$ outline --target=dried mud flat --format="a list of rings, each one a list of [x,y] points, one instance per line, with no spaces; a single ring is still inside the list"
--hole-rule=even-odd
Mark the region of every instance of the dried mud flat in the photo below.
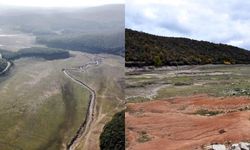
[[[200,150],[209,145],[215,143],[228,144],[238,142],[249,142],[250,138],[250,98],[246,97],[212,97],[205,95],[194,95],[196,96],[182,97],[178,97],[162,100],[158,100],[141,103],[131,103],[127,105],[126,120],[126,146],[128,150],[181,150],[179,149],[192,150],[196,149]]]

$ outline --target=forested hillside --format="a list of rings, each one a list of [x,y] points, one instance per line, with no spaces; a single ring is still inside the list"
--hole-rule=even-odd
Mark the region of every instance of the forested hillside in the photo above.
[[[43,58],[48,60],[59,59],[66,58],[70,57],[70,55],[68,51],[60,49],[53,48],[39,47],[33,47],[29,48],[26,48],[18,50],[20,51],[14,52],[13,52],[5,50],[0,49],[0,53],[1,53],[3,58],[9,60],[13,60],[18,59],[24,57],[34,57]]]
[[[165,37],[157,36],[141,32],[126,29],[125,35],[126,39],[125,46],[126,51],[125,56],[126,62],[126,66],[142,66],[153,65],[157,66],[170,65],[192,65],[215,64],[250,64],[250,51],[240,48],[228,45],[222,44],[217,44],[209,42],[204,41],[200,41],[184,38]]]

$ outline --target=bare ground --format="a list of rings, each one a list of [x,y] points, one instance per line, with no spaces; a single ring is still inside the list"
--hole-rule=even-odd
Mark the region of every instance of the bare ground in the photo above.
[[[126,120],[126,132],[127,150],[177,150],[184,149],[186,150],[203,149],[205,145],[208,145],[212,143],[225,143],[245,141],[250,141],[250,98],[246,97],[209,97],[206,95],[194,95],[196,96],[184,97],[179,97],[163,100],[152,101],[141,103],[133,103],[127,105]],[[198,114],[199,110],[206,110],[212,112],[220,112],[217,114],[212,115],[204,114]]]

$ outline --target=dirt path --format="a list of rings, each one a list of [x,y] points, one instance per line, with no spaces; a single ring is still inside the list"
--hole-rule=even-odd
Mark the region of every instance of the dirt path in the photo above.
[[[86,136],[88,132],[89,131],[94,119],[96,102],[96,93],[93,89],[83,82],[77,79],[73,76],[70,74],[69,70],[73,70],[71,69],[63,69],[63,74],[64,72],[65,76],[72,80],[74,82],[78,84],[89,91],[90,93],[90,99],[87,110],[87,113],[84,121],[79,128],[76,134],[67,146],[67,150],[74,150],[78,146],[81,141],[82,137]],[[101,63],[101,59],[99,59],[93,58],[91,61],[84,65],[73,69],[77,71],[85,72],[89,67],[98,65]]]

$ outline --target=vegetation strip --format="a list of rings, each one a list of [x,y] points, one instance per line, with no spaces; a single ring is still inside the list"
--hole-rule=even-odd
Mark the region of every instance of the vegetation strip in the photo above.
[[[125,112],[124,110],[115,114],[110,122],[109,122],[104,126],[103,131],[100,137],[100,149],[103,150],[124,150],[125,148]]]

